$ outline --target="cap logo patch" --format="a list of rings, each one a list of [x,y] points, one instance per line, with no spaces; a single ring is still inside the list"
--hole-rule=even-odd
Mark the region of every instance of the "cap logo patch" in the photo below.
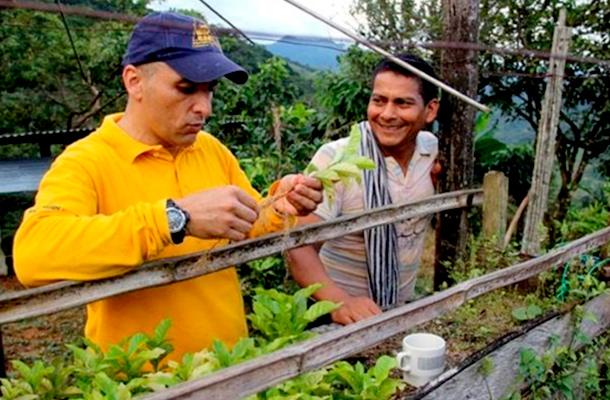
[[[200,23],[195,22],[193,33],[193,42],[192,44],[194,48],[198,48],[212,45],[218,47],[218,44],[215,38],[210,29],[207,25]]]

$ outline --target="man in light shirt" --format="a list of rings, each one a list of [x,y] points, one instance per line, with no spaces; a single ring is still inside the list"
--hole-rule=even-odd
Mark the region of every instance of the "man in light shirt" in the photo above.
[[[439,108],[438,91],[437,87],[390,61],[384,59],[373,72],[373,90],[367,109],[367,120],[358,124],[361,134],[360,154],[373,159],[378,166],[374,171],[364,171],[361,185],[354,182],[347,187],[341,182],[334,184],[335,196],[331,203],[327,197],[314,213],[300,220],[302,225],[351,215],[390,204],[424,199],[434,194],[433,173],[441,167],[436,163],[438,140],[432,133],[422,130],[436,119]],[[290,268],[294,279],[303,287],[319,281],[326,285],[313,296],[320,300],[329,300],[343,303],[342,307],[330,315],[335,323],[348,324],[379,314],[384,308],[413,299],[415,283],[430,217],[422,217],[375,228],[328,241],[319,246],[309,245],[289,251]],[[338,150],[347,144],[347,137],[322,146],[311,160],[318,169],[322,169],[330,163]],[[403,55],[401,59],[432,76],[436,76],[431,66],[417,56]]]

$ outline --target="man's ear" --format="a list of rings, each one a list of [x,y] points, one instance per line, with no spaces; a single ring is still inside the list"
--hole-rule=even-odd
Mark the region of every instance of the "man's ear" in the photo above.
[[[436,98],[431,99],[426,106],[426,123],[429,124],[433,122],[437,117],[440,106],[440,101]]]
[[[130,98],[139,101],[142,99],[144,91],[145,77],[143,71],[139,68],[133,65],[128,65],[124,67],[122,74],[123,83]]]

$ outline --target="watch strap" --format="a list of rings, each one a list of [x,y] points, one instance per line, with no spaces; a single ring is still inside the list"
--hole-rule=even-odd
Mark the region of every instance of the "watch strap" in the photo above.
[[[184,218],[184,222],[180,230],[173,232],[170,231],[171,239],[174,244],[178,244],[182,243],[186,235],[186,230],[189,220],[190,222],[190,217],[187,211],[178,206],[172,199],[167,199],[166,210],[172,208],[183,214]]]

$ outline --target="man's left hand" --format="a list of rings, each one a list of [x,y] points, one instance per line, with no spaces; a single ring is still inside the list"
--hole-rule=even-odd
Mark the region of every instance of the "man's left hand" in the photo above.
[[[443,171],[441,163],[437,160],[435,160],[431,170],[431,177],[433,185],[436,187],[439,177],[439,175],[441,175]]]
[[[288,214],[298,216],[306,216],[315,210],[318,204],[322,202],[323,198],[323,187],[320,181],[317,179],[303,175],[288,175],[282,178],[276,191],[273,195],[279,198],[273,203],[273,207],[280,213]]]

